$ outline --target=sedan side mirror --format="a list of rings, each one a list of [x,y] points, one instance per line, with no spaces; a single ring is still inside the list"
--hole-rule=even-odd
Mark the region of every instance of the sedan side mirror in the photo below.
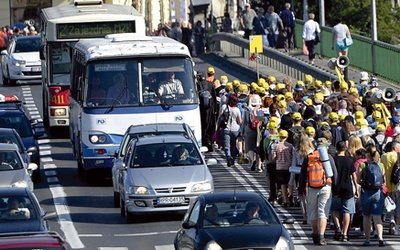
[[[51,220],[57,218],[57,213],[55,212],[50,212],[52,213],[47,213],[43,216],[43,220]]]
[[[207,166],[217,165],[217,160],[214,158],[209,158],[211,159],[207,159],[206,162]]]
[[[38,169],[38,167],[36,163],[29,163],[27,169],[33,171],[37,169]]]
[[[196,228],[197,230],[197,225],[189,222],[183,222],[182,224],[182,228],[187,229]]]

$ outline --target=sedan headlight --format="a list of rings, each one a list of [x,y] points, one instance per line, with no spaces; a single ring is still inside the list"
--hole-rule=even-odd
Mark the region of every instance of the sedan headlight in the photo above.
[[[149,191],[147,187],[139,186],[132,186],[134,187],[129,187],[128,192],[128,194],[133,194],[142,195],[149,194]]]
[[[28,183],[26,181],[22,180],[11,184],[10,187],[26,188],[28,187]]]
[[[23,60],[19,60],[13,59],[12,62],[13,65],[18,66],[25,65],[26,63],[27,62]]]
[[[206,244],[205,249],[206,250],[223,250],[222,247],[220,247],[218,243],[217,243],[213,240],[211,241],[210,241]]]
[[[277,250],[290,250],[291,248],[290,249],[290,244],[289,240],[281,236],[278,241],[274,249]]]
[[[207,181],[208,182],[198,183],[193,185],[191,189],[191,192],[198,192],[211,191],[212,189],[212,185],[213,187],[212,183]]]

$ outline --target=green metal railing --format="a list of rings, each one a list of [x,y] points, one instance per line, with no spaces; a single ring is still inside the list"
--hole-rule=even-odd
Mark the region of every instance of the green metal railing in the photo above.
[[[348,56],[350,61],[350,65],[356,68],[370,72],[394,82],[400,83],[400,47],[378,41],[374,43],[375,57],[374,55],[375,65],[375,69],[373,73],[372,49],[371,38],[365,37],[359,35],[351,34],[354,42],[349,48],[349,52]],[[322,56],[327,58],[336,57],[336,53],[331,49],[332,41],[332,28],[328,27],[321,27],[321,43],[316,48],[316,52]],[[296,45],[298,48],[302,48],[302,33],[304,22],[302,21],[296,21],[295,36]]]

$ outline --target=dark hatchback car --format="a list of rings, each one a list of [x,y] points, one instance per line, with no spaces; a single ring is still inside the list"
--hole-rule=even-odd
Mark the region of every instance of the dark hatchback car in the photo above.
[[[48,225],[47,220],[56,218],[56,213],[45,213],[44,209],[40,205],[36,197],[29,188],[9,187],[4,188],[0,188],[0,233],[31,232],[48,232]]]
[[[48,250],[64,250],[68,249],[64,240],[58,233],[54,232],[42,233],[44,232],[29,232],[27,233],[12,233],[0,234],[0,249],[17,250],[29,250],[33,249]]]
[[[174,243],[175,249],[281,249],[294,250],[294,245],[288,232],[283,225],[273,208],[264,197],[257,193],[241,192],[224,192],[201,195],[197,199],[188,210],[183,220],[181,227],[178,231]],[[285,223],[293,223],[294,219],[288,219]]]
[[[29,120],[26,114],[22,104],[16,96],[8,96],[0,95],[0,127],[5,128],[12,128],[16,130],[20,136],[26,149],[30,150],[30,161],[37,164],[38,169],[33,172],[32,177],[33,182],[40,182],[40,161],[39,146],[37,142],[38,137],[44,135],[44,129],[43,124],[36,119]]]

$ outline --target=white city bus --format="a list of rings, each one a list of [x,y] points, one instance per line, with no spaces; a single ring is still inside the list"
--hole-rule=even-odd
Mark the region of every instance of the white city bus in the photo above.
[[[83,40],[78,42],[75,46],[73,54],[70,117],[70,137],[75,155],[78,161],[78,170],[82,172],[94,169],[112,169],[113,159],[109,154],[118,149],[124,133],[130,125],[156,123],[185,123],[189,125],[201,146],[201,127],[198,97],[195,86],[193,62],[188,49],[185,45],[167,37],[156,37],[138,36],[134,34],[113,34],[101,39]],[[162,92],[169,85],[165,85],[167,76],[175,75],[175,84],[179,79],[182,92],[178,93],[172,91]]]
[[[145,35],[145,24],[144,17],[131,6],[102,4],[102,0],[75,0],[73,5],[44,8],[41,12],[41,48],[42,72],[43,121],[46,127],[69,126],[70,84],[70,78],[72,55],[72,50],[76,42],[80,39],[103,38],[106,34],[123,33],[136,33],[141,35]]]

